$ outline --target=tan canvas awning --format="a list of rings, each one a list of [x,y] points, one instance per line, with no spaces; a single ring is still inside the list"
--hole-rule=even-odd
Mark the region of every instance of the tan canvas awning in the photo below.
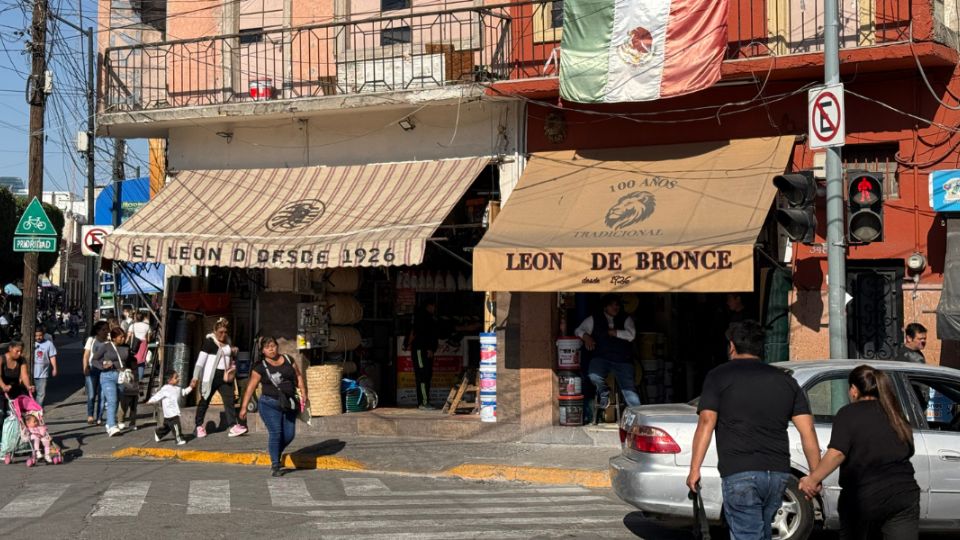
[[[771,207],[775,192],[771,177],[784,171],[794,143],[791,137],[680,145],[541,153],[533,155],[512,195],[474,252],[474,289],[492,291],[577,291],[712,292],[753,290],[753,245]]]
[[[349,266],[415,265],[422,261],[425,244],[490,159],[486,158],[444,160],[333,167],[314,167],[279,169],[181,171],[154,199],[105,239],[102,255],[107,258],[129,261],[150,261],[179,265],[279,268],[315,268]]]

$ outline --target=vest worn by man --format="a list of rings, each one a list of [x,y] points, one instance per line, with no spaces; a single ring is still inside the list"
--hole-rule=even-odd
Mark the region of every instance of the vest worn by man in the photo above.
[[[596,348],[593,354],[594,358],[602,358],[611,362],[622,363],[632,363],[632,346],[629,341],[616,337],[610,336],[608,332],[609,326],[606,315],[601,313],[593,316],[594,322],[594,327],[591,335],[596,342]],[[626,316],[620,315],[614,319],[614,327],[618,330],[623,330]]]

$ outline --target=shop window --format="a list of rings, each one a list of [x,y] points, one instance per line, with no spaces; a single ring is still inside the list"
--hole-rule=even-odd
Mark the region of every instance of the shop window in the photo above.
[[[554,0],[554,1],[535,4],[533,11],[534,42],[541,43],[559,42],[562,37],[563,15],[563,0]]]
[[[816,423],[832,423],[835,416],[839,409],[848,404],[849,400],[848,390],[849,386],[847,373],[832,375],[828,378],[819,380],[807,390],[811,411]]]
[[[382,12],[397,10],[411,8],[411,0],[381,0],[381,10]]]
[[[381,35],[381,46],[384,47],[399,44],[411,43],[412,39],[412,31],[410,26],[400,26],[382,30]]]
[[[848,145],[843,148],[842,152],[844,172],[848,172],[860,170],[865,170],[869,172],[880,173],[884,174],[884,196],[886,200],[895,200],[900,198],[898,174],[898,165],[895,157],[898,151],[898,144],[865,144],[861,145]]]
[[[960,432],[960,382],[909,376],[911,387],[918,400],[923,415],[926,419],[929,429],[939,431]]]

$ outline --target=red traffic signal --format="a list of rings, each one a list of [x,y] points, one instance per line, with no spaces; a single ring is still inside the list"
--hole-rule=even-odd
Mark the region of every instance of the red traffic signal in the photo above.
[[[863,244],[882,240],[883,228],[883,174],[857,171],[849,174],[848,201],[848,237],[850,243]]]

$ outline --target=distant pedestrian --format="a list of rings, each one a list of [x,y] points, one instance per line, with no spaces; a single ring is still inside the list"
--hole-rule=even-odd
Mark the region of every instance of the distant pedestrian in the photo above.
[[[120,327],[124,332],[128,332],[131,325],[135,322],[133,317],[133,313],[132,309],[128,307],[124,307],[122,311],[122,318],[119,322]]]
[[[424,410],[436,410],[430,403],[431,386],[435,356],[439,343],[439,331],[437,321],[435,317],[436,305],[434,301],[428,300],[420,306],[414,316],[411,330],[405,342],[406,348],[411,351],[415,381],[417,402],[419,409]]]
[[[48,379],[58,375],[57,362],[57,350],[53,342],[48,338],[43,329],[38,328],[35,331],[34,374],[34,383],[36,387],[36,392],[35,401],[42,407],[45,401]]]
[[[280,354],[276,338],[268,337],[261,340],[262,361],[252,366],[250,378],[241,403],[240,416],[242,420],[246,419],[248,405],[258,385],[262,385],[259,401],[259,414],[268,431],[268,451],[270,455],[272,476],[276,477],[284,475],[281,459],[283,452],[294,439],[298,414],[308,406],[307,388],[302,374],[294,362],[285,354]],[[299,388],[299,400],[296,396]]]
[[[150,315],[148,312],[138,313],[138,321],[131,324],[128,330],[128,342],[130,346],[131,354],[136,360],[138,374],[138,378],[144,378],[146,357],[151,334],[151,328],[149,323]]]
[[[180,421],[180,413],[179,400],[190,393],[196,386],[195,382],[185,388],[179,386],[180,381],[179,374],[173,370],[165,375],[166,383],[148,400],[148,404],[161,404],[163,420],[155,430],[155,441],[160,442],[165,435],[173,431],[177,445],[183,445],[187,442],[183,437]]]
[[[127,349],[124,345],[126,334],[118,327],[110,330],[110,340],[105,344],[96,348],[92,358],[91,365],[100,371],[100,378],[101,390],[104,396],[104,403],[106,418],[106,429],[109,437],[115,436],[121,432],[118,426],[117,415],[119,403],[119,395],[118,378],[120,366],[127,355]]]
[[[724,515],[734,540],[757,539],[771,540],[772,536],[771,523],[782,502],[787,483],[792,479],[789,440],[787,428],[791,419],[799,432],[803,448],[810,470],[815,469],[820,459],[819,446],[807,397],[794,378],[784,371],[763,362],[764,331],[755,320],[732,324],[727,333],[729,361],[708,372],[698,406],[699,419],[694,438],[687,485],[691,491],[698,491],[701,477],[701,468],[715,429],[716,433],[719,473],[721,477]]]
[[[924,350],[927,342],[927,330],[922,324],[914,322],[907,325],[904,331],[904,342],[899,348],[897,353],[896,360],[917,363],[925,363],[925,357],[922,351]]]
[[[106,343],[109,337],[109,327],[105,321],[99,321],[93,325],[90,335],[85,342],[82,360],[83,373],[85,377],[85,385],[87,401],[87,423],[101,425],[103,412],[103,396],[100,384],[100,370],[93,366],[91,362],[93,356],[97,349]]]
[[[800,487],[811,498],[821,490],[823,480],[839,467],[840,494],[838,508],[841,524],[841,539],[846,540],[861,540],[874,539],[897,540],[918,538],[920,489],[915,479],[915,471],[910,459],[915,453],[912,429],[895,394],[893,383],[885,373],[866,365],[861,365],[852,371],[848,378],[851,403],[840,409],[834,419],[829,447],[818,467],[800,482]]]
[[[237,348],[231,345],[228,333],[229,324],[226,318],[219,318],[216,322],[212,333],[207,335],[204,341],[196,363],[191,384],[200,388],[199,401],[196,408],[195,433],[197,438],[206,437],[207,433],[204,424],[205,416],[214,392],[219,392],[223,404],[226,424],[230,426],[227,436],[234,437],[246,434],[247,428],[237,421],[234,394],[236,367],[234,361],[238,352]]]
[[[602,310],[596,314],[586,318],[575,331],[575,335],[583,340],[587,350],[592,352],[587,375],[596,389],[599,400],[599,408],[606,409],[610,402],[610,389],[606,382],[607,375],[613,373],[627,406],[640,406],[640,398],[636,389],[634,356],[632,343],[637,335],[633,318],[624,313],[619,297],[613,294],[602,297]]]

